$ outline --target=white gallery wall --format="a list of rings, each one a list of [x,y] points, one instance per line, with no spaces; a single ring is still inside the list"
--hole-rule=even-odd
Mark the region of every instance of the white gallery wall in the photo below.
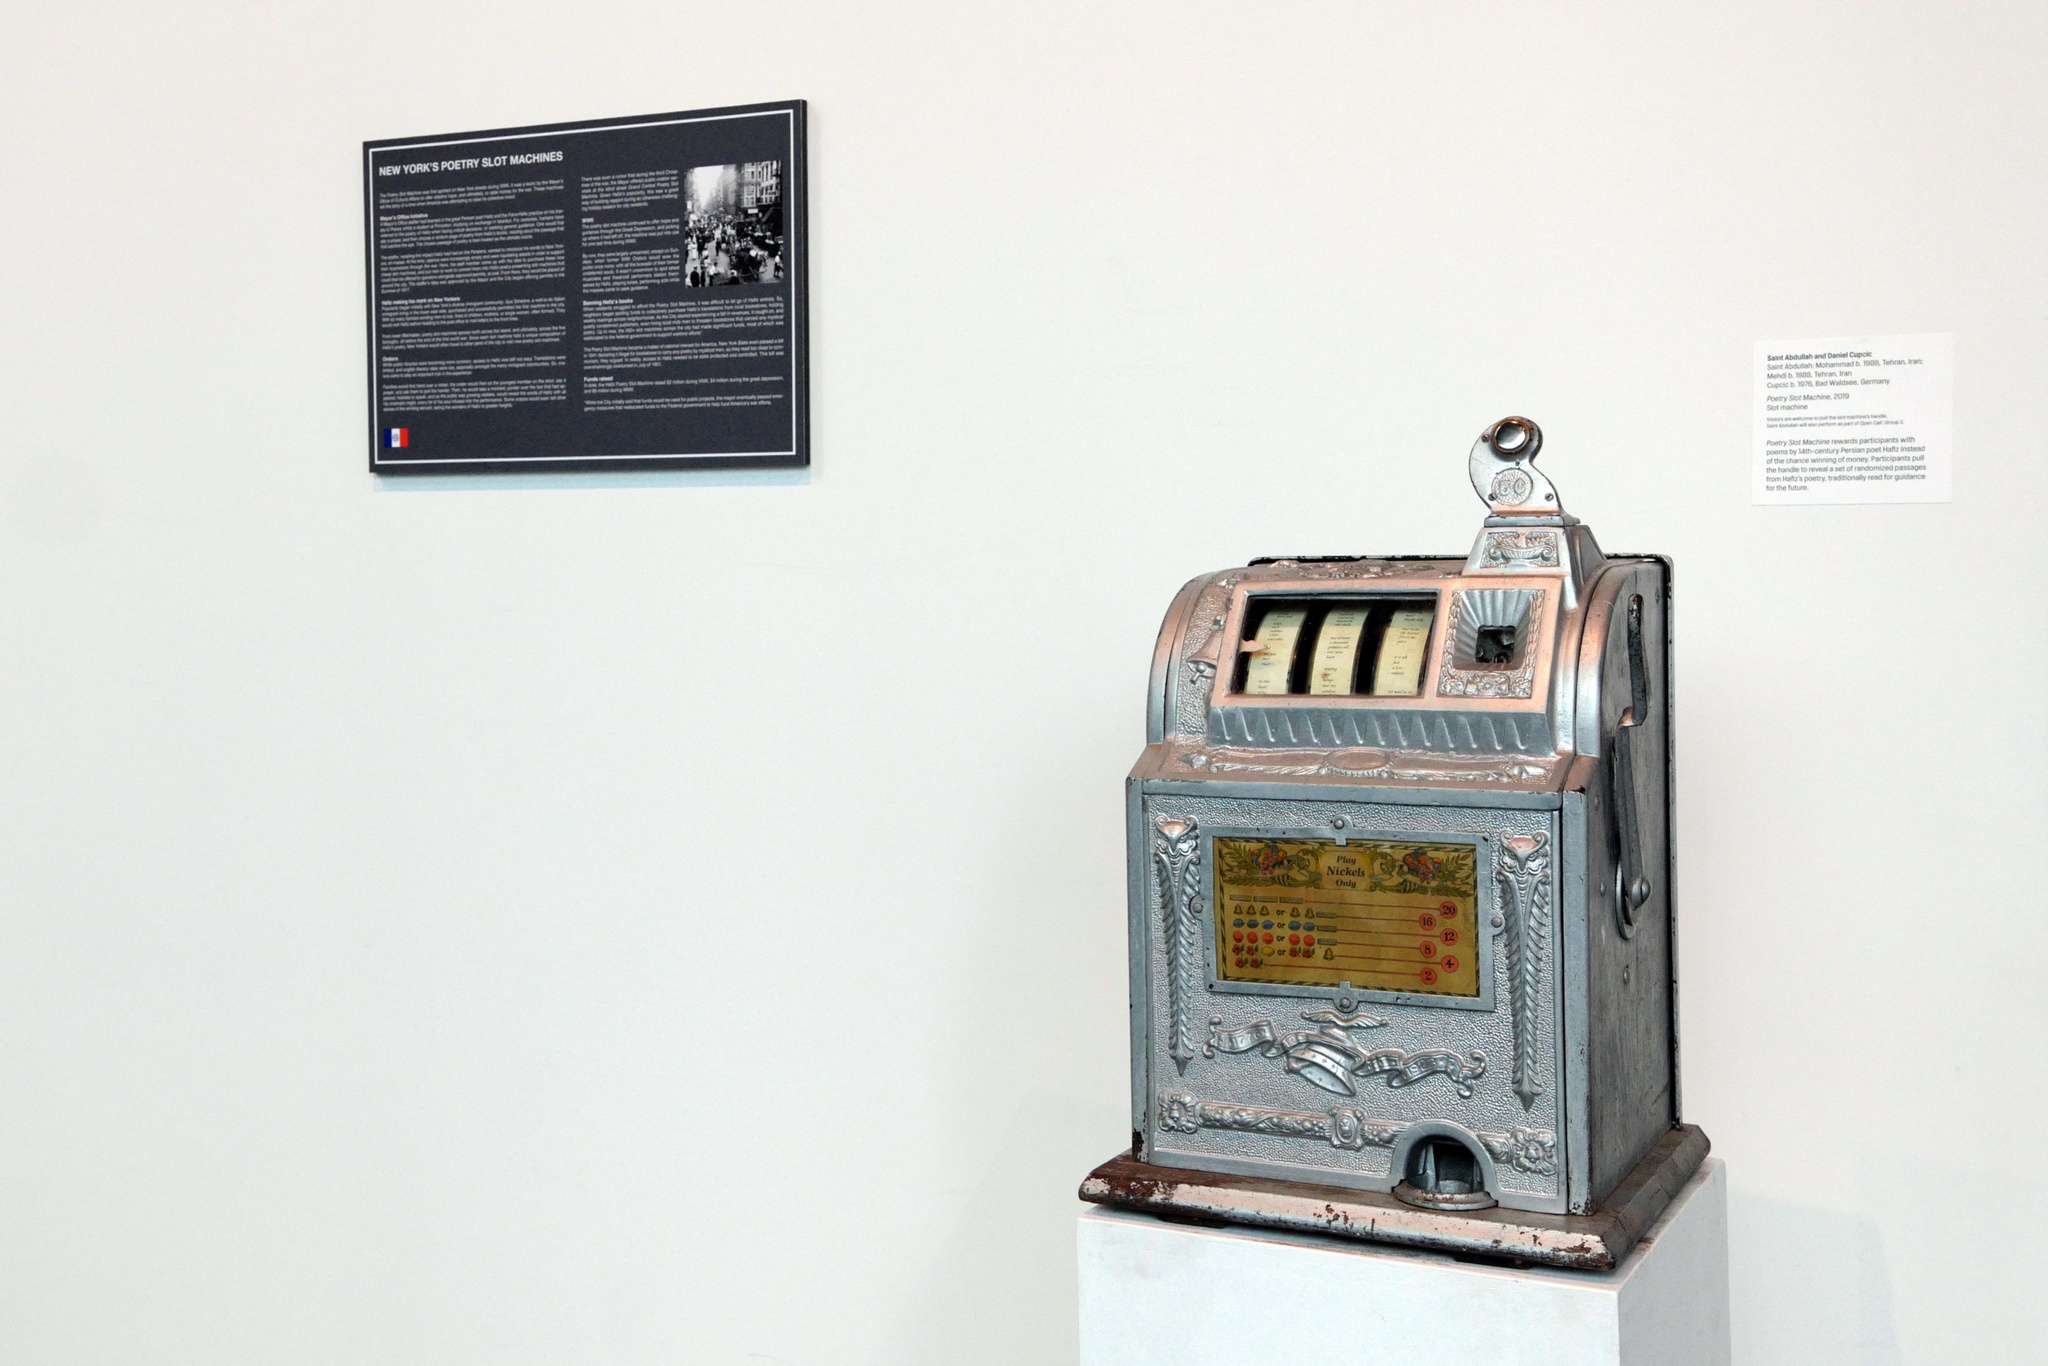
[[[1544,467],[1608,547],[1675,556],[1684,1093],[1731,1173],[1735,1343],[1740,1363],[2011,1362],[2038,1350],[2048,1064],[2043,494],[2048,494],[2048,12],[2033,4],[934,3],[155,5],[15,0],[0,17],[0,1362],[30,1364],[1063,1363],[1074,1359],[1073,1188],[1128,1139],[1121,788],[1139,746],[1152,632],[1187,577],[1263,553],[1464,552],[1480,518],[1463,457],[1485,423],[1521,411],[1545,425]],[[809,472],[378,481],[365,471],[362,140],[783,98],[810,100],[815,464]],[[1750,504],[1750,350],[1756,340],[1931,331],[1955,335],[1955,501],[1941,506],[1786,508]],[[1364,1361],[1384,1307],[1349,1305]]]

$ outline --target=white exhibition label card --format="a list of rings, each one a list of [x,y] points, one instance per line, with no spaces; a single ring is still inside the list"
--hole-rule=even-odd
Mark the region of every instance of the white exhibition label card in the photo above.
[[[1949,502],[1952,484],[1952,335],[1947,333],[1761,342],[1755,346],[1753,502],[1760,505]]]

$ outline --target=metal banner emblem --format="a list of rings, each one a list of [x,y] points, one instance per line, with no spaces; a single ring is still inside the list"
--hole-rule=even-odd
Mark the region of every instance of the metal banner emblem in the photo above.
[[[1271,1020],[1259,1020],[1237,1029],[1223,1029],[1221,1017],[1212,1017],[1203,1055],[1257,1053],[1268,1058],[1285,1058],[1284,1070],[1333,1095],[1356,1096],[1356,1078],[1379,1079],[1393,1090],[1440,1075],[1449,1080],[1462,1098],[1472,1097],[1472,1082],[1485,1074],[1485,1053],[1475,1049],[1464,1058],[1444,1048],[1408,1052],[1398,1049],[1367,1050],[1356,1042],[1348,1031],[1384,1027],[1386,1021],[1367,1015],[1344,1016],[1326,1009],[1303,1011],[1303,1019],[1319,1027],[1281,1035]]]

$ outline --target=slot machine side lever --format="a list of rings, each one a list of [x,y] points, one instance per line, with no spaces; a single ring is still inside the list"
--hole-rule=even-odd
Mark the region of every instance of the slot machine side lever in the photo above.
[[[1631,596],[1627,611],[1627,659],[1631,702],[1619,718],[1612,751],[1612,776],[1618,843],[1616,900],[1621,932],[1625,938],[1633,936],[1638,909],[1650,898],[1653,888],[1644,873],[1635,741],[1648,709],[1648,689],[1642,639],[1642,596]]]

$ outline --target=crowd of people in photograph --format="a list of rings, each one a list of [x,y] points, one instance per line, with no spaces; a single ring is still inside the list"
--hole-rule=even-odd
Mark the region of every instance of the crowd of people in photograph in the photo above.
[[[691,213],[687,236],[684,282],[690,287],[752,283],[771,283],[781,279],[783,270],[779,205],[766,215],[759,211]]]

